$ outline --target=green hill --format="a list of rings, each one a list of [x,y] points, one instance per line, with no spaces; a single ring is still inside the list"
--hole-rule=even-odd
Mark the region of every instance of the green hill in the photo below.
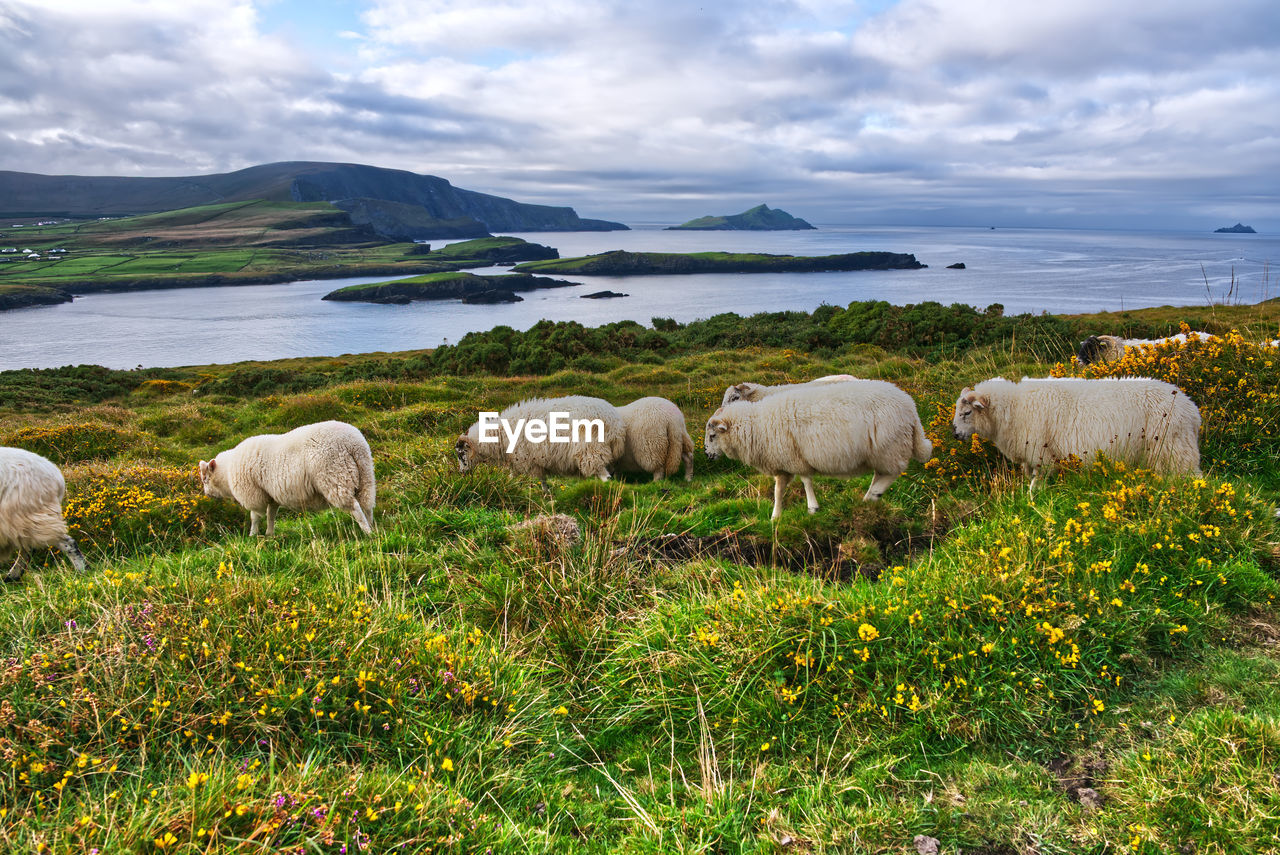
[[[779,209],[770,209],[765,203],[738,214],[700,217],[678,226],[668,227],[668,230],[812,230],[814,226]]]

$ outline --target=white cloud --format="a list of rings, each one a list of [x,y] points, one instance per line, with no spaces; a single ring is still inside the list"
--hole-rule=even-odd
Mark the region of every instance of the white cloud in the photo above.
[[[359,29],[333,32],[359,60],[322,67],[310,47],[267,34],[252,1],[0,3],[0,168],[53,172],[161,174],[227,169],[283,158],[351,160],[439,174],[462,186],[538,202],[574,205],[587,216],[678,219],[766,200],[818,221],[917,210],[921,219],[977,210],[1109,212],[1149,207],[1153,214],[1220,209],[1246,186],[1252,198],[1275,200],[1280,164],[1275,103],[1280,102],[1280,7],[1269,0],[1241,0],[1215,16],[1198,3],[1116,4],[1099,0],[1041,0],[1034,4],[909,0],[893,5],[801,0],[687,2],[379,0],[367,4]]]

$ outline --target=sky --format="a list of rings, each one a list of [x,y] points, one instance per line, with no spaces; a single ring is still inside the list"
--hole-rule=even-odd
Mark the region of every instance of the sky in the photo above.
[[[458,186],[534,203],[574,206],[580,215],[631,222],[677,222],[766,203],[817,223],[1204,229],[1244,222],[1271,233],[1280,230],[1280,2],[1239,0],[1225,5],[1185,0],[752,0],[345,0],[0,0],[0,169],[53,174],[198,175],[288,159],[357,162],[441,176]]]

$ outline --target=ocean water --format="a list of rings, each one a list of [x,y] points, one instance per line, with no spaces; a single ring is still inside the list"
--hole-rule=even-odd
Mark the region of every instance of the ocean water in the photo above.
[[[689,321],[728,311],[744,314],[873,300],[904,304],[928,300],[975,305],[1003,304],[1007,313],[1075,313],[1157,306],[1259,301],[1280,295],[1270,262],[1280,260],[1280,237],[1165,232],[982,228],[825,226],[805,232],[682,232],[641,225],[628,232],[520,234],[526,239],[556,247],[564,257],[614,250],[686,252],[716,250],[812,255],[878,250],[914,253],[929,269],[835,273],[719,274],[641,277],[559,277],[583,283],[583,287],[525,293],[522,303],[482,306],[442,300],[399,305],[322,302],[321,296],[337,288],[387,277],[88,295],[68,304],[0,313],[0,369],[88,364],[119,368],[190,365],[295,357],[429,348],[501,324],[524,330],[541,319],[576,320],[589,326],[626,318],[647,324],[656,316]],[[623,299],[583,300],[580,295],[605,288],[631,295]],[[946,269],[962,261],[966,270]]]

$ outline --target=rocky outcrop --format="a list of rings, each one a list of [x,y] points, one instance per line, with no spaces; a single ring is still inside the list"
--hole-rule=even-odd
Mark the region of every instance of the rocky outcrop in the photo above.
[[[963,270],[967,268],[964,262],[959,262],[948,265],[946,269],[950,269]]]
[[[18,284],[16,285],[0,285],[0,311],[37,306],[52,305],[69,302],[73,300],[72,294],[57,288]]]
[[[812,230],[814,226],[779,209],[770,209],[767,205],[763,204],[734,215],[711,216],[700,217],[678,226],[668,227],[668,230]]]
[[[1215,229],[1215,233],[1228,233],[1251,234],[1256,234],[1256,230],[1252,227],[1238,222],[1234,226]]]
[[[522,302],[523,298],[509,290],[493,289],[474,294],[470,294],[462,297],[462,302],[469,304],[494,304]]]
[[[630,295],[609,290],[603,290],[579,296],[583,299],[607,299],[627,297]]]
[[[617,250],[596,255],[550,261],[529,262],[515,266],[517,272],[587,275],[668,275],[698,273],[801,272],[905,269],[925,268],[912,254],[882,252],[866,252],[821,256],[799,256],[711,252],[686,254],[674,253],[631,252]]]

